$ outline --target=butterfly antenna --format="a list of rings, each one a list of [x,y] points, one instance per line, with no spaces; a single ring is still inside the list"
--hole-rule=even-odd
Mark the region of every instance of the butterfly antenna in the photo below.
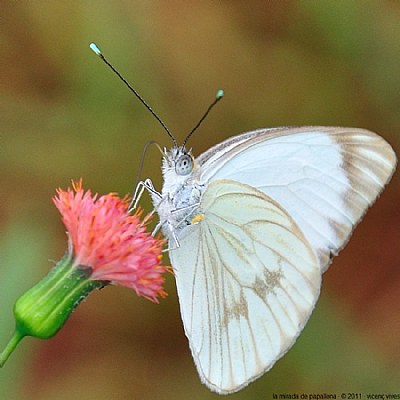
[[[117,75],[120,79],[130,90],[150,112],[156,119],[171,138],[175,146],[177,146],[177,142],[176,140],[168,128],[158,115],[156,114],[150,106],[144,99],[115,68],[113,66],[104,56],[100,49],[99,49],[95,43],[91,43],[89,46],[92,51],[98,56],[99,56],[104,63]]]
[[[215,100],[213,102],[208,108],[204,114],[199,121],[189,133],[186,137],[183,143],[183,146],[185,146],[188,140],[199,127],[201,124],[205,119],[214,106],[218,103],[218,101],[222,99],[224,95],[224,91],[220,88],[217,92]]]

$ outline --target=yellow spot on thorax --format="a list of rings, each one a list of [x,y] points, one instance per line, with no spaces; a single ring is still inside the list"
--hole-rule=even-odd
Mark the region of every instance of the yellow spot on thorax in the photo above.
[[[204,219],[204,214],[196,214],[198,215],[194,216],[191,222],[192,222],[192,224],[198,223]]]

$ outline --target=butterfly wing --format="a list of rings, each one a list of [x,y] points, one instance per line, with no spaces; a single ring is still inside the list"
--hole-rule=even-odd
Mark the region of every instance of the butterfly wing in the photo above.
[[[289,214],[276,202],[263,193],[247,185],[229,180],[213,180],[203,194],[197,219],[198,223],[188,227],[178,249],[170,251],[171,261],[176,270],[176,280],[185,330],[198,371],[203,382],[216,392],[224,394],[239,390],[270,368],[292,345],[308,319],[319,294],[321,275],[318,261],[312,248]]]
[[[374,133],[362,129],[342,128],[307,127],[303,128],[282,128],[249,132],[230,139],[212,148],[197,159],[192,179],[207,188],[201,200],[200,212],[194,220],[199,222],[184,229],[179,237],[180,248],[169,252],[175,271],[183,321],[194,359],[203,382],[218,393],[229,393],[238,390],[269,369],[292,345],[311,313],[319,292],[321,273],[327,269],[331,259],[347,242],[355,226],[386,185],[394,171],[396,159],[391,146]]]
[[[236,136],[223,142],[204,153],[197,160],[196,179],[205,184],[217,179],[230,179],[247,184],[265,193],[281,205],[297,224],[318,256],[322,272],[327,269],[331,260],[347,242],[355,226],[360,220],[368,208],[376,199],[393,174],[396,162],[396,157],[390,145],[377,135],[367,130],[352,128],[302,127],[300,128],[281,128],[259,130]]]

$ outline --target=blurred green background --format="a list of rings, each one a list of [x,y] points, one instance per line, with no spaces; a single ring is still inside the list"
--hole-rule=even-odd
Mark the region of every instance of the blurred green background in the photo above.
[[[220,87],[225,88],[225,97],[190,141],[196,155],[231,135],[261,127],[289,125],[329,125],[365,127],[377,132],[389,141],[400,155],[400,1],[175,1],[2,1],[0,32],[1,129],[0,134],[0,347],[4,346],[14,329],[12,306],[17,296],[43,276],[66,249],[66,235],[51,199],[57,187],[67,188],[72,178],[84,177],[84,186],[100,193],[116,191],[124,195],[132,190],[143,145],[151,138],[168,147],[171,141],[150,114],[87,47],[94,40],[109,59],[158,112],[178,139],[182,139],[198,120]],[[167,276],[169,297],[156,306],[124,288],[110,287],[94,294],[77,310],[61,332],[48,342],[26,338],[0,373],[1,400],[94,399],[214,399],[218,397],[201,384],[193,364],[180,319],[173,277]],[[267,374],[232,399],[272,399],[272,393],[400,392],[400,369],[400,191],[398,174],[358,228],[350,243],[324,277],[322,295],[313,316],[292,350]],[[143,177],[151,177],[160,188],[160,156],[154,148],[145,162]],[[142,204],[150,210],[147,198]]]

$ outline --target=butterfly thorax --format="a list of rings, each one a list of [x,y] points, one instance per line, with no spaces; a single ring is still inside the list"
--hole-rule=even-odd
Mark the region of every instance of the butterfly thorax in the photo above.
[[[197,212],[203,190],[203,188],[193,177],[195,169],[193,155],[182,146],[180,147],[174,147],[168,151],[165,151],[162,163],[162,171],[164,182],[161,193],[161,197],[152,194],[153,204],[159,216],[161,228],[164,234],[169,237],[173,234],[175,235],[185,227],[191,224],[193,218]]]

